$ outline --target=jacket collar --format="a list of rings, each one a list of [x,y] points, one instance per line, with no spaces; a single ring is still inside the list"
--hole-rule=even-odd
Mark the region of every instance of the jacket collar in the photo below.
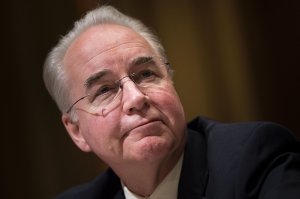
[[[198,123],[196,127],[194,124],[190,123],[189,126],[196,130],[188,129],[187,141],[184,155],[183,164],[179,185],[178,195],[178,199],[195,198],[200,198],[204,197],[205,193],[206,186],[208,181],[207,156],[207,152],[206,143],[204,135],[202,128],[199,128]]]
[[[117,193],[116,194],[113,199],[125,199],[125,196],[122,189],[119,189]]]

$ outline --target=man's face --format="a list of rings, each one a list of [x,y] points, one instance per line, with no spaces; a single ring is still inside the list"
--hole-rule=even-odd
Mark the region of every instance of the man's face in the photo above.
[[[119,104],[105,115],[94,114],[89,111],[87,101],[83,100],[75,105],[72,110],[76,112],[78,121],[74,123],[70,119],[68,115],[63,114],[63,121],[69,133],[76,144],[80,148],[84,151],[92,151],[104,161],[111,166],[121,163],[125,164],[154,162],[163,160],[167,158],[178,156],[182,151],[184,145],[185,131],[185,121],[184,112],[178,96],[173,86],[172,79],[168,76],[159,86],[156,90],[154,89],[150,92],[141,92],[139,88],[128,78],[122,79],[122,93]],[[137,60],[151,59],[159,61],[159,56],[145,40],[145,39],[130,29],[122,26],[106,24],[93,27],[81,34],[72,44],[68,50],[64,60],[65,70],[70,82],[70,93],[72,102],[89,93],[93,88],[107,81],[112,82],[139,70],[139,65]],[[86,85],[91,79],[96,80],[88,86]],[[100,73],[102,77],[96,77]]]

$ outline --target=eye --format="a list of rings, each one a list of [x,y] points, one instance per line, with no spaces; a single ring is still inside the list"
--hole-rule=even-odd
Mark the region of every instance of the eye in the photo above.
[[[92,102],[96,100],[105,100],[105,99],[110,97],[111,96],[118,90],[116,85],[102,85],[104,86],[100,86],[94,93],[91,97],[93,97],[89,100]]]
[[[149,81],[154,80],[157,75],[156,74],[154,71],[147,69],[148,70],[143,70],[137,73],[133,74],[133,78],[136,83],[140,83],[144,81]]]
[[[109,86],[105,86],[101,87],[97,90],[96,95],[102,95],[111,91],[113,89]]]
[[[155,75],[153,71],[147,70],[143,71],[142,71],[140,75],[142,79],[143,78],[148,78],[154,75]]]

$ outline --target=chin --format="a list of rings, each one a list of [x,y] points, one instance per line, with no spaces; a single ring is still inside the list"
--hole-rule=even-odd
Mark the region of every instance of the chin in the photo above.
[[[167,140],[160,138],[155,137],[157,136],[149,136],[139,141],[139,143],[136,143],[133,150],[131,150],[132,154],[135,158],[136,160],[150,162],[156,161],[162,159],[163,159],[169,155],[173,150],[174,152],[174,144],[171,142]]]

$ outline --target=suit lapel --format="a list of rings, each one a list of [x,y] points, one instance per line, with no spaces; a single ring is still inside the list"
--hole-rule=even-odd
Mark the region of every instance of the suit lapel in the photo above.
[[[208,179],[207,159],[206,156],[206,144],[204,136],[201,132],[197,132],[192,130],[188,130],[187,144],[185,150],[182,169],[180,179],[178,193],[178,199],[187,199],[191,198],[196,199],[201,198],[205,195],[205,190]]]
[[[120,189],[116,194],[113,199],[125,199],[125,197],[122,189]]]

